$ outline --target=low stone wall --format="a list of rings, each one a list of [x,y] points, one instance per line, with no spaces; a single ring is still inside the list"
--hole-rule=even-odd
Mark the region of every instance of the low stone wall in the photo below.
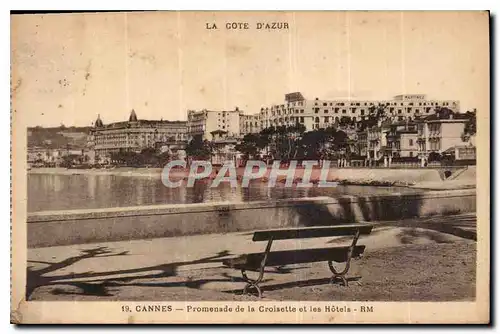
[[[464,212],[474,212],[476,208],[476,193],[474,188],[469,190],[433,191],[416,194],[393,194],[385,196],[369,196],[361,197],[345,196],[338,198],[323,197],[240,203],[208,203],[184,205],[162,205],[84,210],[34,212],[28,214],[28,248],[75,244],[177,236],[197,234],[222,233],[277,228],[304,226],[341,224],[346,222],[391,220],[412,217],[453,214]]]

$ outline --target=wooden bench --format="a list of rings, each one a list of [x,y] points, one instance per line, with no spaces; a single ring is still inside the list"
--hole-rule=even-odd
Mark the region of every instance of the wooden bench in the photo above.
[[[224,260],[223,264],[228,267],[241,270],[242,276],[247,283],[243,291],[244,295],[251,289],[255,289],[259,296],[262,297],[262,292],[259,284],[263,279],[265,267],[273,266],[278,267],[291,264],[309,263],[326,261],[333,275],[330,282],[333,283],[338,280],[342,282],[344,286],[348,286],[346,275],[349,271],[351,259],[361,256],[365,249],[365,245],[357,245],[357,241],[361,235],[367,235],[371,233],[373,225],[365,223],[357,223],[346,225],[284,229],[258,231],[253,234],[253,242],[267,241],[267,245],[264,252],[247,254],[234,258]],[[309,238],[332,237],[335,236],[354,236],[350,246],[331,247],[327,248],[297,249],[291,250],[271,252],[273,241],[280,240]],[[246,271],[256,271],[260,273],[256,280],[252,280],[247,276]],[[341,271],[337,271],[332,262],[345,263],[345,268]]]

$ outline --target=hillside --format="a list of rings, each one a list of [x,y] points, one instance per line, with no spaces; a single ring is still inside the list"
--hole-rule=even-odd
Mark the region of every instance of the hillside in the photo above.
[[[28,147],[64,148],[68,147],[73,148],[82,148],[86,146],[88,133],[89,133],[90,127],[56,127],[46,128],[38,126],[28,128]]]

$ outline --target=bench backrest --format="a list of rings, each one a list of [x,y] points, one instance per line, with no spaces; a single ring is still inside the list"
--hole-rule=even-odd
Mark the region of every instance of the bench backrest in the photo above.
[[[357,224],[326,226],[308,227],[302,228],[282,229],[259,231],[254,232],[252,241],[266,241],[271,239],[276,240],[308,238],[312,238],[336,236],[346,236],[355,235],[359,229],[360,235],[367,235],[371,233],[374,224],[362,223],[357,223]]]

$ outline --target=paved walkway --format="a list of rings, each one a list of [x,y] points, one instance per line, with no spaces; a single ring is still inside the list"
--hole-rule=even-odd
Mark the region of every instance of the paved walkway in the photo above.
[[[28,249],[28,290],[31,299],[88,299],[92,300],[111,299],[137,299],[137,290],[125,289],[127,284],[139,284],[150,289],[150,299],[173,298],[196,300],[229,300],[241,298],[237,295],[220,292],[240,289],[244,285],[241,281],[239,272],[221,266],[222,259],[250,252],[259,252],[264,249],[265,243],[251,241],[252,233],[243,232],[220,235],[202,235],[146,240],[139,240],[55,247]],[[476,214],[464,214],[454,216],[412,219],[394,222],[385,222],[373,230],[371,235],[361,238],[359,243],[367,246],[367,255],[395,247],[414,245],[425,248],[429,245],[463,243],[474,244],[476,225]],[[269,274],[274,283],[305,280],[314,277],[324,278],[330,275],[326,265],[322,264],[288,266],[278,273]],[[285,240],[273,243],[273,250],[279,250],[299,248],[320,248],[330,245],[349,244],[350,238],[331,238]],[[280,299],[279,291],[272,295],[274,299]]]

